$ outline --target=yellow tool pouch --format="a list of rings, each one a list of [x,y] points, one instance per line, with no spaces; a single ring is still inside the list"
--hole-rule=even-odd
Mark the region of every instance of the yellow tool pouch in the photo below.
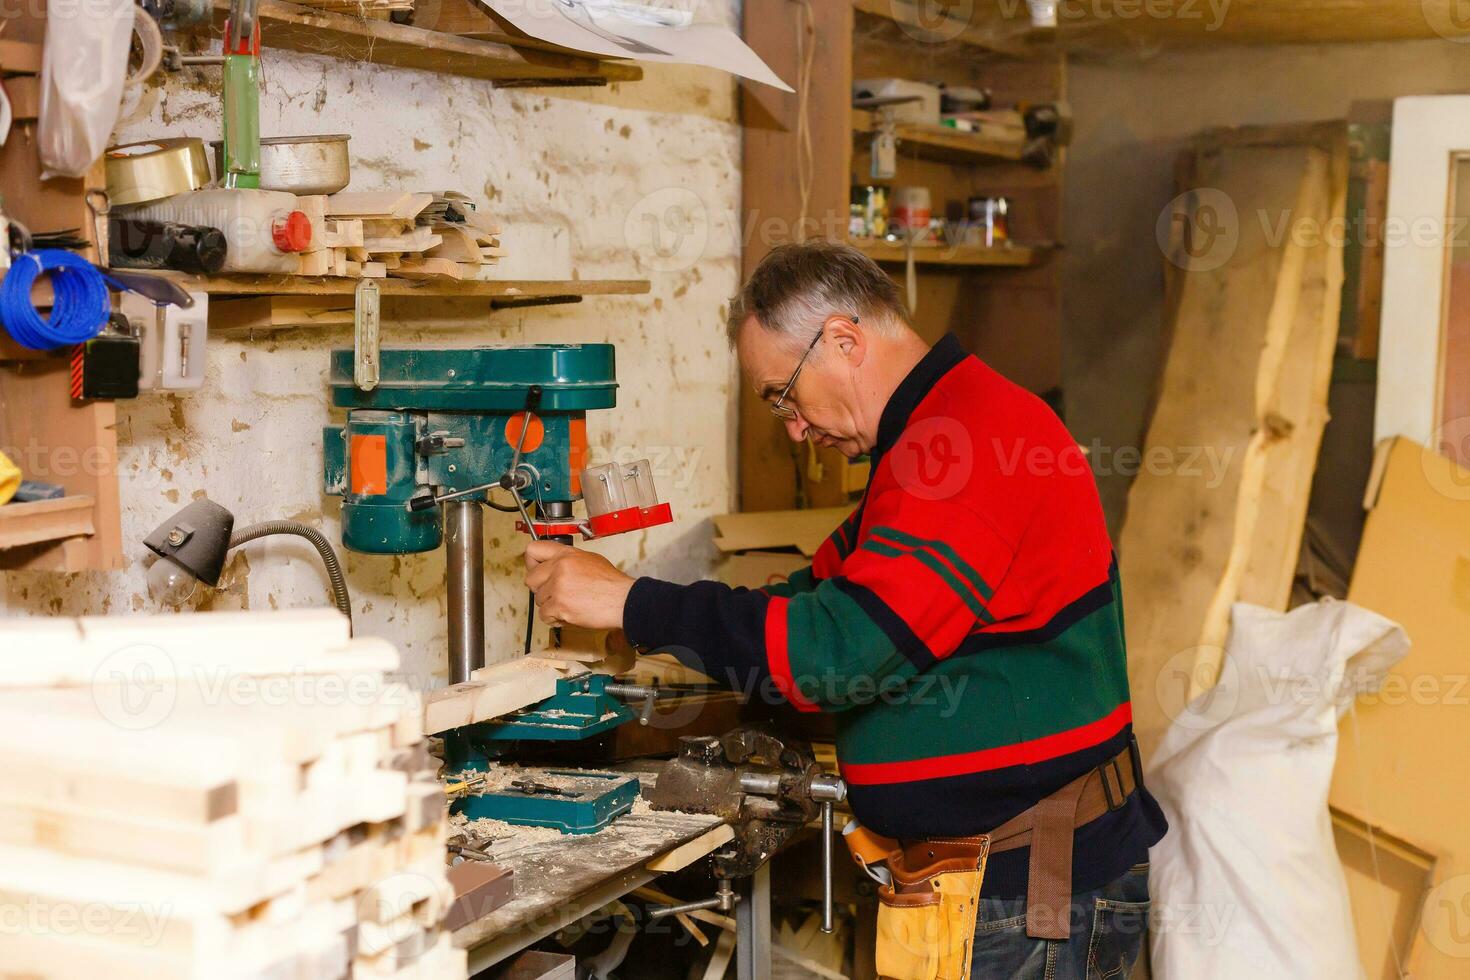
[[[968,980],[979,897],[990,846],[989,837],[926,840],[892,852],[887,860],[894,884],[880,887],[877,926],[877,973],[891,980]]]

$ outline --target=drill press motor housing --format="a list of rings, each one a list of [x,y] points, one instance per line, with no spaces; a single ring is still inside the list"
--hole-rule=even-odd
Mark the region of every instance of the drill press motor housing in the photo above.
[[[347,424],[324,430],[326,491],[343,497],[343,542],[349,549],[369,554],[398,555],[432,551],[444,542],[446,521],[440,505],[454,500],[486,504],[490,490],[503,487],[539,515],[530,525],[536,537],[601,537],[671,522],[669,505],[658,502],[648,461],[588,468],[587,412],[616,406],[614,347],[604,344],[456,349],[383,349],[379,384],[367,391],[354,384],[352,350],[333,351],[330,378],[334,406],[349,409]],[[571,507],[583,495],[586,478],[587,518],[574,520]]]

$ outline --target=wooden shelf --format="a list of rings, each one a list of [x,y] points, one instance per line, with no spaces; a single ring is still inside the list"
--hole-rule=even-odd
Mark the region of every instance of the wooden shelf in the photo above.
[[[595,86],[642,79],[643,72],[639,66],[553,48],[530,39],[508,33],[493,35],[487,32],[471,37],[329,12],[271,0],[261,0],[258,13],[263,48],[268,58],[271,47],[351,60],[493,81],[502,86]],[[213,30],[204,29],[215,37],[221,33],[228,10],[228,0],[215,0]]]
[[[964,132],[950,127],[900,123],[896,128],[900,154],[912,153],[922,158],[955,163],[1019,162],[1025,157],[1025,141],[1002,140],[980,134]],[[853,134],[859,138],[870,136],[877,128],[873,113],[865,110],[853,109]]]
[[[475,281],[444,279],[415,280],[391,277],[375,280],[383,297],[487,298],[517,301],[545,300],[549,298],[647,294],[651,287],[649,280],[505,280]],[[361,280],[356,278],[247,275],[220,275],[211,277],[175,276],[187,288],[221,296],[352,296]]]
[[[50,543],[94,533],[93,513],[95,502],[93,496],[77,495],[57,499],[23,503],[11,503],[0,507],[0,550]]]
[[[1037,248],[1021,245],[993,247],[973,246],[942,246],[918,246],[913,249],[916,264],[931,266],[976,267],[1000,267],[1021,268],[1036,265],[1044,253]],[[853,240],[851,244],[870,258],[881,263],[905,263],[909,254],[902,245],[866,240]]]
[[[354,321],[353,306],[358,279],[236,275],[204,278],[175,277],[185,286],[211,295],[209,315],[211,331],[240,334],[292,329],[350,327]],[[436,318],[432,309],[424,311],[416,300],[431,299],[447,301],[484,298],[492,309],[579,303],[587,296],[626,296],[647,294],[651,289],[648,280],[514,280],[492,281],[417,280],[390,278],[374,280],[380,286],[386,320],[426,323]]]

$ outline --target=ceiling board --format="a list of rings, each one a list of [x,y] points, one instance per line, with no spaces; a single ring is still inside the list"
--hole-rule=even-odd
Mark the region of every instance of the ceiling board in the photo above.
[[[923,31],[926,40],[954,40],[1011,54],[1051,49],[1056,43],[1069,50],[1144,48],[1179,45],[1355,42],[1439,38],[1470,43],[1470,5],[1461,0],[1061,0],[1058,30],[1044,33],[1032,29],[1025,0],[852,0],[859,11],[892,19],[908,32]]]

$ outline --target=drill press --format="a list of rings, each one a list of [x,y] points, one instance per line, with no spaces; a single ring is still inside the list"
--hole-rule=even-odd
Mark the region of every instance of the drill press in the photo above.
[[[445,547],[449,595],[449,681],[461,684],[485,664],[483,537],[484,505],[519,514],[518,531],[567,544],[660,525],[673,520],[668,503],[659,503],[648,461],[588,467],[587,412],[616,406],[614,347],[604,344],[452,349],[385,349],[380,352],[377,384],[367,389],[355,383],[353,350],[332,351],[329,380],[334,405],[348,410],[347,424],[324,429],[325,490],[343,497],[341,524],[346,548],[375,555],[405,555]],[[468,726],[445,734],[446,768],[470,786],[517,743],[587,739],[636,717],[622,698],[644,701],[644,721],[658,693],[596,674],[562,679],[553,698],[501,721]],[[568,771],[459,796],[455,807],[472,818],[488,817],[579,832],[592,832],[631,807],[638,794],[637,780],[605,773]],[[584,498],[586,516],[574,517],[573,503]],[[509,496],[509,504],[494,501],[495,490]]]

